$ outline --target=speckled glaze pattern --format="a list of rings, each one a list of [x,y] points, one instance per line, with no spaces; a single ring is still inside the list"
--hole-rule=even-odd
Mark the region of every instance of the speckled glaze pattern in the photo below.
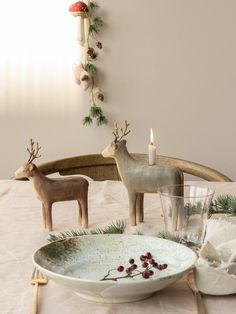
[[[184,246],[174,242],[149,236],[133,235],[86,235],[83,236],[55,242],[49,244],[36,251],[33,256],[33,261],[36,267],[50,278],[67,287],[82,297],[92,301],[111,303],[119,303],[137,301],[148,297],[157,291],[166,287],[184,275],[185,272],[193,266],[196,260],[195,252]],[[128,267],[128,260],[133,257],[140,266],[139,256],[148,252],[149,250],[158,263],[168,263],[168,268],[162,271],[155,270],[154,275],[149,279],[145,279],[141,276],[137,276],[133,278],[126,278],[115,281],[100,281],[108,271],[121,265]],[[121,275],[115,269],[111,276],[116,276]]]

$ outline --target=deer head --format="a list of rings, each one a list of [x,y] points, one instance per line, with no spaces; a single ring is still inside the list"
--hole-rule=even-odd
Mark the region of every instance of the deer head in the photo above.
[[[27,162],[20,167],[15,173],[14,178],[15,179],[29,178],[33,176],[35,171],[36,167],[32,162],[37,158],[41,157],[41,155],[38,155],[39,151],[41,148],[38,143],[37,141],[36,146],[35,148],[35,143],[31,138],[30,141],[30,146],[27,150],[29,154],[29,158]]]
[[[116,124],[115,122],[114,127],[113,134],[115,138],[113,142],[106,147],[102,153],[103,157],[111,157],[113,158],[117,156],[117,153],[122,151],[126,150],[126,140],[122,139],[126,136],[131,132],[128,128],[130,124],[125,119],[125,127],[123,128],[118,128],[117,122]]]

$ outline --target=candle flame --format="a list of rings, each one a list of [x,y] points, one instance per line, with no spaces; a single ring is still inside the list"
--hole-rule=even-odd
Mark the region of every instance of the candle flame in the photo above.
[[[152,127],[150,130],[150,144],[153,145],[154,143],[154,137]]]

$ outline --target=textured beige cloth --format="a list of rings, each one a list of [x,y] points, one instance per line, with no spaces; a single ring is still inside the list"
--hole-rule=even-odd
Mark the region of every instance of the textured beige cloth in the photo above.
[[[35,196],[31,182],[7,181],[0,181],[0,307],[0,314],[24,314],[29,313],[32,291],[30,279],[33,268],[31,260],[32,253],[41,246],[47,243],[48,233],[42,228],[41,205]],[[194,297],[183,279],[146,300],[127,304],[102,304],[89,302],[82,299],[50,280],[46,286],[40,287],[39,301],[40,305],[40,314],[78,314],[96,314],[131,313],[161,314],[165,313],[172,314],[197,314]],[[91,181],[89,191],[89,227],[93,229],[105,226],[117,219],[122,219],[128,222],[128,198],[122,183],[111,181],[97,182]],[[146,234],[153,234],[163,229],[163,224],[158,194],[148,194],[145,198],[145,222],[140,224],[136,227],[127,227],[125,232],[130,233],[138,230]],[[53,219],[55,232],[69,230],[78,228],[77,223],[78,210],[76,201],[53,204]],[[203,297],[207,308],[207,314],[233,314],[236,310],[236,297],[234,295],[225,297]],[[197,183],[196,184],[210,185],[218,194],[225,193],[236,193],[236,183]]]

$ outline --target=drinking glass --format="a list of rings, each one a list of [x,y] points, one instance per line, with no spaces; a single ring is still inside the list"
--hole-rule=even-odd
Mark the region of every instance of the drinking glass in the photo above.
[[[180,238],[180,242],[181,242],[190,246],[195,246],[200,247],[202,242],[203,242],[207,217],[214,193],[214,191],[206,187],[187,185],[170,185],[166,186],[162,186],[159,190],[161,201],[164,218],[165,230],[166,231]]]

